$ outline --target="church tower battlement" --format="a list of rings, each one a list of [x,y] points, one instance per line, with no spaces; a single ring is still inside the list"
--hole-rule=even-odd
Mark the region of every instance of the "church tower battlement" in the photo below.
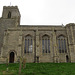
[[[20,19],[20,14],[19,10],[17,6],[4,6],[3,9],[2,18],[18,18],[19,17]]]

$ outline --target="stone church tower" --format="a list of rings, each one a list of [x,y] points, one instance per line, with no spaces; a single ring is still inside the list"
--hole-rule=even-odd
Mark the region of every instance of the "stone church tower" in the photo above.
[[[59,25],[61,26],[56,25],[58,26],[46,25],[39,25],[41,26],[35,25],[20,25],[20,16],[21,18],[19,10],[17,6],[4,6],[3,9],[2,17],[0,19],[0,63],[5,63],[8,58],[8,60],[9,63],[15,63],[19,62],[19,58],[22,57],[26,58],[27,60],[27,62],[38,62],[36,63],[43,62],[53,62],[57,63],[68,62],[75,62],[75,24],[73,23],[68,24],[65,26]]]
[[[8,28],[10,28],[17,27],[20,23],[20,13],[17,6],[4,6],[3,9],[2,17],[0,19],[0,57],[1,55],[1,49],[3,46],[3,39],[6,34],[7,30],[8,32]]]

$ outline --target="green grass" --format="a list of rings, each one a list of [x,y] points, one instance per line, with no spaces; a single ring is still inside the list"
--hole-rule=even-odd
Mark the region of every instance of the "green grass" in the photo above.
[[[22,67],[22,74],[20,75],[75,75],[75,63],[26,63],[26,67],[24,70]],[[18,75],[19,65],[20,64],[9,64],[8,66],[8,70],[9,68],[8,72],[6,72],[6,68],[7,68],[6,64],[0,64],[0,75],[7,75],[5,74],[10,75]]]

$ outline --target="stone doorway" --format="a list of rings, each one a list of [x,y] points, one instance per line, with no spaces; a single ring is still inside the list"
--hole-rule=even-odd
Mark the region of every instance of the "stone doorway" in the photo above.
[[[69,58],[67,54],[66,57],[66,62],[69,62]]]
[[[35,62],[39,63],[39,56],[37,56],[37,61]]]
[[[14,63],[14,59],[15,55],[14,52],[11,52],[9,56],[9,63]]]

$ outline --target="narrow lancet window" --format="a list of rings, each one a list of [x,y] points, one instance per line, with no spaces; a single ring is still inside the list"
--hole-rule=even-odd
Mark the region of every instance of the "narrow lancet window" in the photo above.
[[[8,17],[9,18],[11,18],[11,12],[9,10]]]

